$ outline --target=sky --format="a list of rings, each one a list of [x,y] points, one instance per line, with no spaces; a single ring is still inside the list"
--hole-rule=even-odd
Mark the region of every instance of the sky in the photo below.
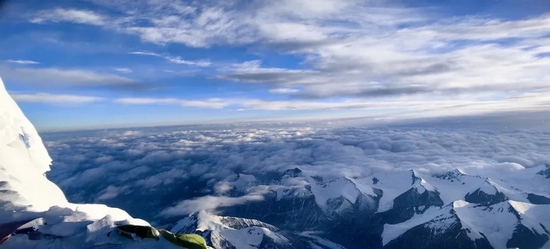
[[[448,0],[444,1],[354,0],[199,1],[129,0],[24,0],[7,2],[0,14],[0,74],[7,89],[33,123],[41,130],[177,124],[269,120],[293,120],[360,117],[376,119],[398,119],[493,115],[500,113],[530,113],[550,110],[550,2],[543,0]]]

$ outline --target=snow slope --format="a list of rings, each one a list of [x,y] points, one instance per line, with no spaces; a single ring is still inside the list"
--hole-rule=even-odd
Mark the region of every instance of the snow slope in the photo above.
[[[513,173],[503,174],[497,171],[487,171],[480,175],[470,174],[459,169],[433,174],[411,170],[388,172],[377,172],[362,178],[337,177],[332,178],[309,175],[296,168],[291,170],[294,174],[283,173],[283,181],[256,182],[256,184],[270,185],[273,192],[293,193],[298,191],[280,191],[284,189],[300,188],[301,195],[284,195],[285,199],[267,200],[265,205],[254,206],[250,209],[261,208],[258,212],[249,212],[247,208],[240,209],[245,212],[234,212],[230,215],[263,220],[262,214],[279,211],[282,218],[265,221],[282,228],[295,227],[292,221],[285,220],[286,215],[298,212],[294,205],[303,203],[303,196],[310,196],[320,213],[310,209],[313,216],[307,219],[320,221],[310,228],[338,243],[372,235],[370,242],[380,238],[380,244],[373,243],[372,248],[404,248],[409,243],[433,243],[426,248],[436,248],[440,246],[455,246],[461,248],[474,246],[480,248],[503,248],[518,246],[528,248],[540,248],[550,239],[549,224],[550,203],[545,202],[549,192],[548,180],[543,173],[547,166],[534,166]],[[346,244],[350,249],[370,241]],[[334,237],[335,230],[330,230],[333,225],[337,225],[336,232],[344,236]],[[456,238],[456,245],[450,245],[449,238]],[[350,222],[350,218],[363,220],[358,223]],[[298,182],[302,185],[294,187],[287,184]],[[538,195],[539,199],[528,198],[533,195]]]
[[[59,188],[44,177],[44,173],[49,170],[51,160],[38,134],[31,123],[27,119],[17,105],[8,94],[4,87],[3,83],[0,78],[0,190],[2,193],[0,196],[0,222],[6,222],[11,220],[15,210],[44,211],[50,207],[56,205],[67,205],[68,203],[63,193]]]
[[[211,214],[202,210],[201,212],[191,215],[179,221],[171,230],[174,233],[194,233],[192,232],[208,233],[210,241],[215,248],[229,248],[233,246],[240,249],[249,249],[260,248],[260,245],[267,240],[272,240],[277,245],[291,247],[288,239],[277,233],[278,229],[272,226],[256,220],[228,217],[223,217]]]
[[[7,92],[1,79],[0,80],[0,219],[0,224],[29,219],[40,218],[35,224],[43,234],[47,234],[49,238],[55,238],[55,243],[48,239],[31,241],[24,235],[17,235],[2,244],[3,248],[57,248],[60,244],[69,248],[80,247],[92,247],[97,244],[102,244],[115,239],[105,236],[116,224],[136,224],[149,225],[145,221],[133,218],[123,210],[108,207],[104,205],[86,204],[73,204],[69,203],[60,189],[46,178],[45,173],[50,170],[51,159],[36,130]],[[133,243],[122,240],[117,244]],[[172,246],[167,244],[168,248]]]
[[[234,217],[228,217],[220,216],[204,211],[192,214],[176,223],[170,231],[174,233],[197,233],[202,234],[213,247],[222,249],[229,248],[247,249],[268,248],[292,249],[292,248],[315,249],[344,249],[342,246],[326,239],[316,236],[314,232],[309,232],[295,233],[282,231],[278,228],[269,224],[257,220]]]

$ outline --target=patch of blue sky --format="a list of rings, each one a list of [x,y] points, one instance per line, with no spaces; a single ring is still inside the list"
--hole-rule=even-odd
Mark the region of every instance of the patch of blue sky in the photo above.
[[[545,52],[537,54],[537,57],[540,58],[550,58],[550,51],[546,52]]]

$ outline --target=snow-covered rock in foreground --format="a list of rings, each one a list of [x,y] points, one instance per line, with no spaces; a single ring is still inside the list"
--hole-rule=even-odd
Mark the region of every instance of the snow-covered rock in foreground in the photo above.
[[[115,235],[108,238],[107,234],[116,224],[130,224],[149,225],[145,221],[132,218],[126,211],[101,205],[88,204],[84,205],[70,204],[61,190],[46,178],[45,173],[50,170],[51,159],[36,130],[7,92],[1,79],[0,80],[0,224],[35,219],[34,226],[40,231],[41,239],[29,240],[28,235],[17,235],[13,236],[2,244],[2,248],[60,248],[84,248],[106,243],[123,244],[132,244],[132,248],[136,248],[132,241],[118,240]],[[171,244],[167,243],[167,248],[172,248]],[[151,248],[150,245],[143,248]]]
[[[345,248],[330,241],[317,236],[312,232],[305,232],[300,234],[282,231],[278,228],[269,224],[257,220],[232,217],[228,217],[218,216],[204,211],[200,211],[189,216],[177,222],[171,230],[174,233],[199,233],[206,238],[210,246],[221,249],[228,249],[232,248],[245,249],[265,248],[280,249],[292,248],[339,249]]]
[[[8,94],[0,79],[0,189],[2,193],[0,196],[0,222],[5,222],[11,220],[14,211],[24,210],[33,211],[44,211],[55,205],[67,205],[68,203],[62,191],[54,184],[44,177],[45,172],[49,171],[51,160],[38,134],[32,125],[24,115],[17,105]]]

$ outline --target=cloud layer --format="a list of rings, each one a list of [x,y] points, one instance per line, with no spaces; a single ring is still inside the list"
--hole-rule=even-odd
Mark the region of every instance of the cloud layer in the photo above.
[[[159,214],[166,216],[179,215],[190,212],[262,200],[264,194],[274,189],[269,186],[258,186],[251,188],[242,196],[226,196],[238,174],[252,175],[261,178],[273,173],[281,175],[287,169],[298,167],[307,175],[329,177],[366,177],[375,172],[393,172],[412,169],[426,173],[437,173],[459,168],[471,174],[478,174],[490,177],[495,174],[504,174],[550,162],[550,156],[546,151],[550,143],[550,134],[543,132],[488,132],[464,130],[410,129],[402,128],[394,129],[288,127],[270,128],[225,126],[146,128],[138,130],[115,130],[44,134],[44,140],[54,160],[53,170],[47,175],[64,190],[70,200],[77,202],[97,201],[120,207],[139,217],[150,218]]]

